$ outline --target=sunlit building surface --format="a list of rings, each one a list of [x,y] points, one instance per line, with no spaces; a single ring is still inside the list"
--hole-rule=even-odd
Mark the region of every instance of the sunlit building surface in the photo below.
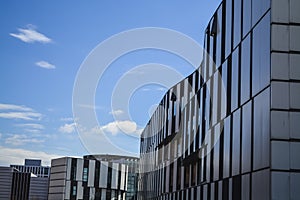
[[[134,157],[107,155],[89,155],[82,158],[76,158],[66,157],[55,159],[51,161],[51,170],[49,191],[48,198],[51,199],[89,199],[101,200],[104,199],[136,199],[138,171],[138,165],[139,159]]]
[[[209,56],[204,54],[200,67],[186,78],[171,88],[165,95],[142,133],[140,155],[139,199],[180,199],[184,200],[201,199],[255,199],[300,199],[300,81],[300,0],[224,0],[213,14],[205,32],[204,48]]]

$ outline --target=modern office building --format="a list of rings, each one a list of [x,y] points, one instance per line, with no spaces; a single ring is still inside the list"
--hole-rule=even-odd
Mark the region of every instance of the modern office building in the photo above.
[[[76,158],[66,157],[55,159],[51,161],[51,170],[49,191],[48,200],[65,199],[120,199],[136,199],[138,171],[138,165],[139,159],[134,157],[110,155],[89,155],[82,158]]]
[[[11,167],[4,167],[0,166],[0,200],[28,200],[29,198],[29,193],[30,177],[30,173],[26,173],[20,172],[17,170]]]
[[[25,161],[24,165],[10,165],[10,167],[17,171],[21,173],[29,174],[29,183],[26,187],[28,190],[29,195],[28,198],[30,200],[47,200],[48,198],[48,188],[49,184],[50,168],[49,166],[42,166],[41,164],[41,160],[31,159],[25,159]]]
[[[255,200],[278,199],[300,199],[300,125],[300,63],[300,0],[223,0],[212,17],[205,32],[204,48],[209,55],[204,54],[201,66],[189,76],[171,88],[165,95],[144,130],[141,137],[139,191],[139,199],[178,199],[187,200],[198,199],[202,200],[215,199],[251,199]]]
[[[31,159],[25,159],[25,161],[24,165],[9,165],[12,167],[22,172],[28,172],[33,174],[37,176],[38,177],[49,177],[50,175],[50,167],[48,166],[42,166],[41,164],[41,160]]]

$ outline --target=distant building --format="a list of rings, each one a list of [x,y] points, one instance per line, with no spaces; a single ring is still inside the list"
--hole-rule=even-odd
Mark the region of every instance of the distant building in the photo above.
[[[209,22],[205,31],[204,48],[209,55],[203,55],[203,59],[198,69],[182,81],[170,88],[151,117],[141,136],[141,144],[139,189],[140,193],[139,199],[172,199],[176,200],[241,199],[300,199],[300,68],[300,0],[223,0]]]
[[[139,159],[134,157],[110,155],[89,155],[82,158],[76,158],[66,157],[55,159],[51,161],[51,170],[49,190],[49,194],[48,196],[49,200],[64,199],[96,199],[136,199],[138,171],[138,165]]]
[[[49,177],[50,175],[50,167],[48,166],[41,166],[41,160],[27,159],[25,159],[25,165],[9,165],[12,167],[22,172],[27,172],[32,173],[38,177]]]
[[[48,166],[41,166],[41,160],[27,159],[25,159],[25,165],[10,165],[10,167],[19,172],[29,174],[29,179],[28,190],[29,194],[28,199],[31,200],[47,200],[48,198],[48,190],[50,171],[50,167]]]
[[[4,167],[0,166],[0,200],[28,200],[29,198],[29,193],[30,177],[30,173],[19,172],[19,171],[11,167]]]

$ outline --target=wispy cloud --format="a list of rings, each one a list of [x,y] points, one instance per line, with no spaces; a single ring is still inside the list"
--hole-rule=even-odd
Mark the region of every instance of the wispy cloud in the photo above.
[[[110,112],[109,113],[109,114],[117,116],[121,115],[125,112],[124,111],[119,109],[120,110],[114,110]]]
[[[29,28],[22,29],[24,28],[19,28],[18,31],[20,32],[16,33],[10,33],[11,36],[21,40],[22,41],[28,43],[40,42],[41,43],[50,43],[52,40],[48,37],[41,33],[37,31],[31,26],[27,27]]]
[[[43,165],[50,165],[50,160],[56,158],[61,157],[61,156],[53,154],[51,154],[41,151],[30,151],[25,149],[15,148],[9,148],[1,146],[0,147],[0,165],[7,165],[7,166],[11,164],[23,164],[24,160],[24,158],[41,159]]]
[[[69,124],[65,124],[60,127],[59,126],[59,131],[63,133],[71,133],[75,131],[75,128],[76,124],[75,123],[71,123]]]
[[[40,133],[42,129],[43,131],[44,127],[44,126],[40,124],[30,123],[32,124],[28,123],[26,124],[16,124],[15,126],[19,127],[24,128],[24,131],[32,133]]]
[[[31,120],[41,120],[39,119],[43,116],[39,113],[33,112],[7,112],[5,113],[0,113],[0,118],[12,119],[16,119]]]
[[[27,123],[25,124],[16,124],[15,126],[27,128],[38,129],[42,130],[43,128],[44,130],[44,126],[40,124],[32,123]]]
[[[6,104],[4,104],[0,103],[0,110],[9,110],[24,111],[33,111],[33,109],[25,106],[23,105]]]
[[[8,144],[14,145],[15,146],[19,146],[30,143],[31,145],[31,143],[38,144],[44,142],[44,140],[42,140],[35,138],[29,136],[24,134],[15,134],[5,139],[5,143]]]
[[[44,61],[39,61],[35,63],[37,66],[42,68],[49,69],[54,69],[57,67],[55,65],[48,63],[50,62]]]
[[[0,104],[0,118],[13,119],[32,120],[39,120],[42,118],[42,114],[35,111],[31,108],[22,105],[6,104]]]

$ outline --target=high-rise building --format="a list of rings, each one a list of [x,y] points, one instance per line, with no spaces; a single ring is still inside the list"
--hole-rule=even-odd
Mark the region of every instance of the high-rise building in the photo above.
[[[170,89],[165,95],[144,130],[141,137],[139,192],[139,199],[179,199],[186,200],[199,199],[203,200],[214,199],[300,199],[300,125],[300,70],[300,0],[223,0],[212,17],[205,32],[204,48],[207,52],[203,57],[201,65],[196,71]]]
[[[55,159],[51,161],[51,170],[49,192],[48,198],[51,200],[62,199],[118,199],[136,199],[138,171],[138,165],[139,159],[134,157],[110,155],[89,155],[82,158],[76,158],[66,157]]]

